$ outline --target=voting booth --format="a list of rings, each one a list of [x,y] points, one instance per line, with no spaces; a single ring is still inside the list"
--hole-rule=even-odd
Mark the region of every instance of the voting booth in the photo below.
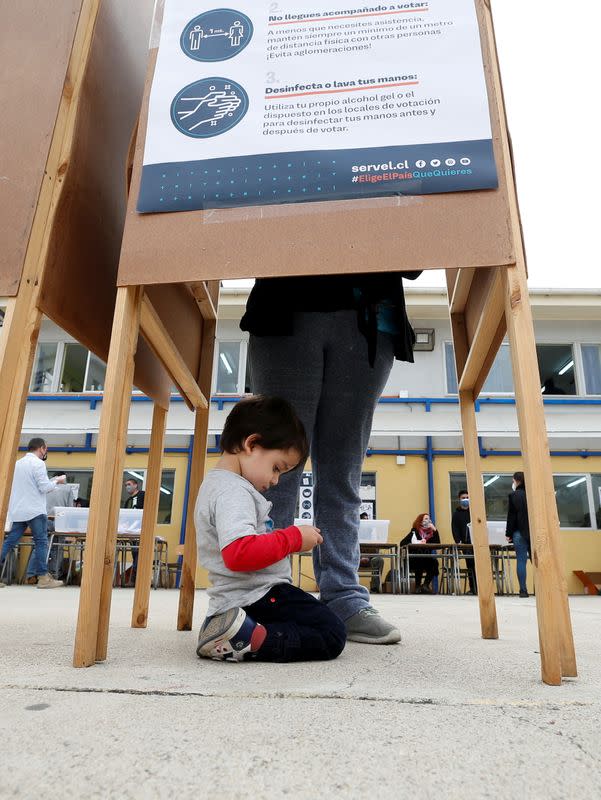
[[[114,451],[123,449],[133,356],[140,333],[197,415],[190,493],[192,505],[203,473],[218,281],[222,279],[375,272],[445,268],[457,369],[483,638],[498,637],[488,543],[474,403],[505,334],[509,337],[533,536],[536,595],[543,680],[550,685],[577,674],[565,582],[560,566],[559,533],[536,357],[518,205],[490,8],[485,0],[431,0],[427,3],[389,3],[353,9],[339,0],[319,10],[307,0],[270,5],[241,0],[225,10],[192,0],[158,3],[136,145],[121,256],[88,535],[90,552],[84,571],[74,658],[75,666],[88,666],[107,657],[111,562],[110,533],[116,520]],[[186,630],[192,625],[196,548],[189,506],[177,627]],[[160,442],[165,420],[157,403],[153,438]],[[113,499],[108,510],[98,510],[108,495]]]

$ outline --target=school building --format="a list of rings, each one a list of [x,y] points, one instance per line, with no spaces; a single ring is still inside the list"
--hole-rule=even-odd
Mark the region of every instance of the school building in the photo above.
[[[396,362],[375,416],[369,450],[364,463],[362,498],[377,518],[390,520],[389,539],[398,542],[408,531],[417,514],[428,510],[435,520],[443,541],[451,541],[450,520],[457,493],[466,483],[446,290],[407,286],[408,313],[418,335],[414,365]],[[560,522],[564,564],[570,593],[583,593],[583,587],[572,571],[601,572],[601,291],[531,290],[538,358]],[[90,498],[105,369],[102,362],[45,318],[37,350],[21,439],[22,448],[31,436],[44,436],[50,447],[48,472],[66,472],[69,482],[79,483],[81,497]],[[509,344],[503,343],[479,399],[477,413],[488,520],[504,520],[512,473],[522,466],[513,391]],[[247,336],[239,328],[249,289],[226,285],[222,289],[209,428],[209,470],[217,459],[219,437],[227,412],[247,387]],[[173,395],[168,418],[157,534],[169,540],[169,560],[175,560],[185,525],[184,511],[189,492],[192,416],[179,396]],[[153,404],[142,394],[133,393],[124,479],[133,476],[144,482]],[[198,586],[206,585],[203,570],[198,571]],[[311,513],[309,496],[306,513]]]

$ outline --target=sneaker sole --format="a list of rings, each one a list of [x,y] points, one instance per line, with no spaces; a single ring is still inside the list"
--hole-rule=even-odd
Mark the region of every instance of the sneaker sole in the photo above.
[[[208,624],[201,632],[202,640],[199,639],[196,653],[200,657],[210,657],[210,651],[214,642],[220,639],[229,639],[235,635],[242,625],[246,616],[245,612],[240,608],[234,608],[212,619]]]
[[[50,589],[59,588],[63,586],[63,582],[58,582],[60,583],[52,584],[48,584],[46,585],[37,583],[36,587],[38,589]]]
[[[365,634],[357,633],[347,632],[347,641],[369,644],[381,644],[379,645],[394,644],[400,642],[402,637],[399,631],[394,630],[380,637],[369,636]]]

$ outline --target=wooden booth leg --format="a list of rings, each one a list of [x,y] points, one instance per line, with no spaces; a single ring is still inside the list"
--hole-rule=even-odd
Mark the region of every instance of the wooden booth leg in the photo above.
[[[156,404],[154,405],[145,493],[143,517],[135,585],[134,601],[132,613],[131,626],[135,628],[145,628],[147,624],[150,592],[153,566],[154,542],[154,535],[157,519],[161,482],[161,465],[163,452],[167,413],[165,409]]]
[[[576,677],[577,670],[567,593],[567,588],[560,551],[559,526],[546,427],[530,305],[524,265],[523,260],[515,266],[503,269],[505,312],[511,350],[515,394],[527,492],[536,598],[543,682],[553,685],[561,684],[561,677]]]
[[[468,489],[470,500],[471,538],[474,552],[482,637],[486,639],[498,639],[498,632],[489,543],[486,521],[485,497],[482,479],[473,391],[460,391],[459,396]]]
[[[11,341],[6,341],[2,350],[2,363],[0,367],[0,406],[3,411],[0,421],[0,548],[3,542],[5,524],[12,485],[14,469],[25,410],[32,369],[41,323],[42,314],[35,305],[31,302],[22,319],[17,321],[13,317],[12,324],[8,324],[2,335]]]
[[[197,562],[196,537],[194,522],[194,509],[197,496],[205,471],[209,416],[209,409],[197,408],[195,415],[194,444],[193,449],[186,523],[183,559],[178,610],[177,629],[181,631],[191,630],[193,621],[195,578]],[[205,319],[203,323],[200,374],[198,382],[203,394],[208,398],[210,394],[212,376],[216,323],[215,319]]]
[[[103,641],[106,641],[110,608],[110,588],[102,581],[105,575],[110,574],[111,586],[114,561],[114,548],[107,550],[109,534],[117,529],[118,517],[118,504],[115,500],[117,477],[121,488],[127,418],[124,409],[129,406],[133,374],[133,362],[138,336],[142,287],[118,288],[104,391],[90,508],[73,662],[75,667],[89,666],[95,663],[97,656],[102,596],[104,590],[103,617]],[[106,646],[100,648],[101,658],[106,656]]]

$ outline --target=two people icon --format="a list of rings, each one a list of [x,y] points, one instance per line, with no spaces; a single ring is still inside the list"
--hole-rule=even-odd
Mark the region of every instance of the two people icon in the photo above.
[[[208,33],[199,25],[195,25],[189,33],[189,45],[191,51],[199,51],[203,42],[215,37],[224,37],[229,39],[230,47],[239,47],[245,35],[245,31],[244,26],[240,20],[236,20],[230,27],[229,30],[218,30],[210,29]]]

